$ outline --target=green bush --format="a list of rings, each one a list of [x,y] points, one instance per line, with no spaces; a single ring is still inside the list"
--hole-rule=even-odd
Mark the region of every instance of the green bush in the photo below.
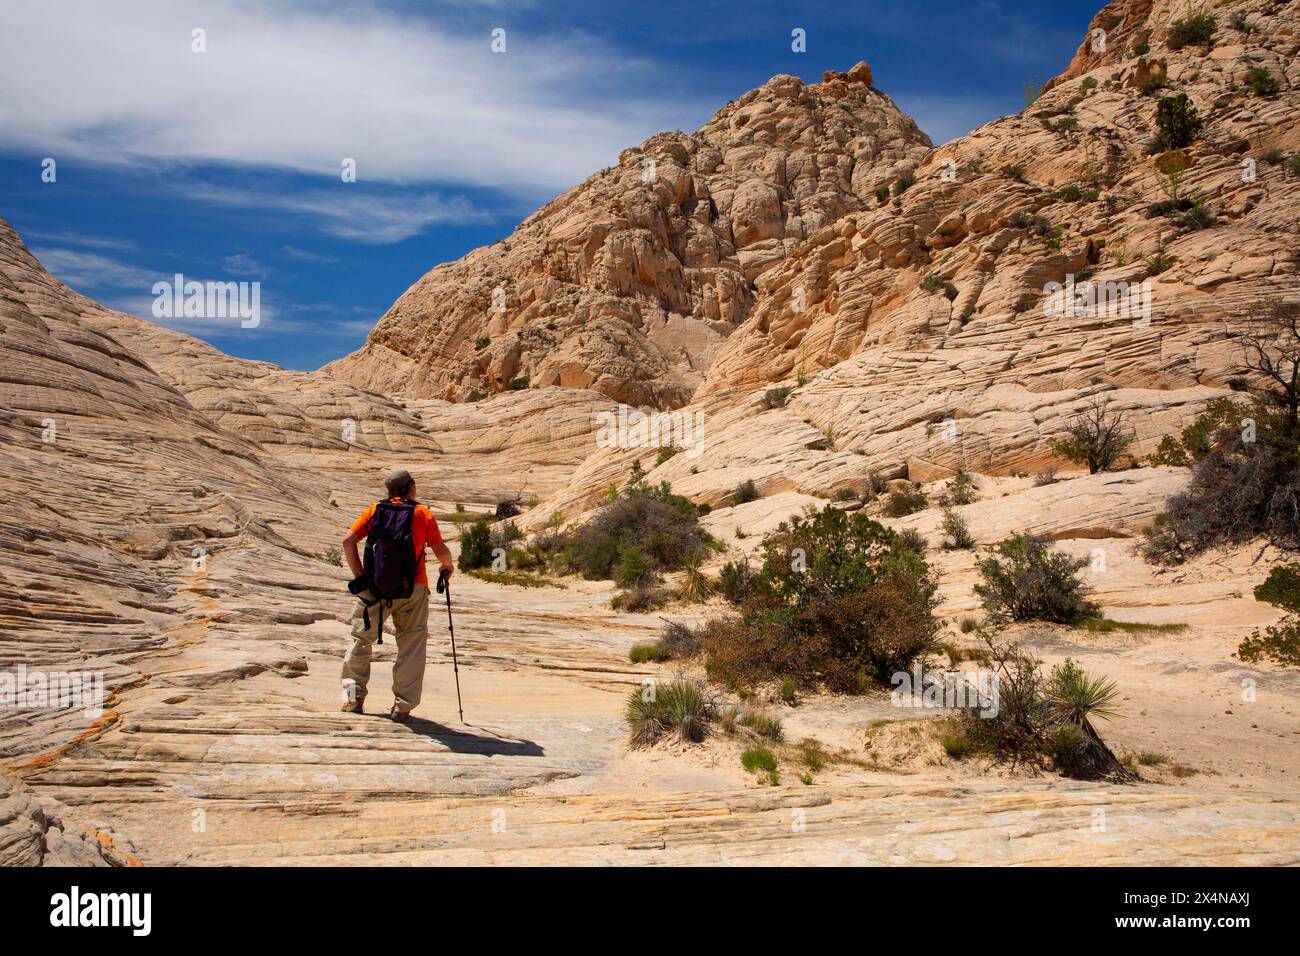
[[[508,391],[526,390],[529,386],[529,379],[526,377],[517,377],[510,380],[506,383],[505,388]]]
[[[1094,89],[1099,85],[1099,81],[1094,76],[1086,76],[1081,83],[1081,88],[1085,91],[1090,91]]]
[[[491,531],[486,520],[479,520],[470,526],[462,535],[460,541],[460,552],[457,565],[460,570],[467,571],[489,566],[492,561]]]
[[[928,508],[929,501],[921,488],[913,486],[907,489],[891,492],[887,497],[884,509],[884,514],[889,517],[897,518],[904,517]]]
[[[659,642],[641,642],[633,645],[629,652],[629,659],[632,663],[655,662],[663,662],[672,659],[672,653]]]
[[[1203,127],[1203,123],[1196,108],[1190,101],[1186,93],[1179,92],[1175,95],[1160,97],[1157,102],[1156,120],[1157,130],[1157,145],[1166,151],[1180,149],[1190,146]]]
[[[1266,580],[1255,588],[1253,593],[1256,600],[1268,603],[1288,611],[1300,612],[1300,562],[1272,567]]]
[[[778,766],[776,757],[766,745],[759,743],[744,751],[741,756],[742,767],[748,772],[775,773]]]
[[[1247,83],[1255,94],[1262,97],[1272,97],[1277,95],[1280,89],[1280,85],[1267,68],[1260,66],[1256,66],[1249,71]]]
[[[1244,662],[1257,663],[1268,659],[1282,666],[1300,667],[1300,615],[1292,614],[1286,616],[1279,624],[1266,628],[1262,634],[1257,630],[1240,644],[1235,656]]]
[[[652,487],[637,479],[623,492],[604,504],[587,522],[571,534],[566,551],[566,559],[587,579],[617,579],[626,586],[649,582],[657,572],[679,570],[708,551],[713,541],[699,524],[697,507],[683,496],[673,494],[667,482]]]
[[[763,541],[763,563],[737,618],[722,622],[701,638],[709,675],[737,689],[760,682],[790,678],[803,685],[822,684],[835,691],[858,692],[871,680],[887,681],[890,675],[937,647],[938,624],[933,615],[934,584],[923,556],[904,547],[898,534],[863,515],[829,507],[792,520],[787,527]]]
[[[1207,12],[1196,12],[1171,24],[1166,43],[1171,50],[1180,50],[1189,45],[1208,47],[1212,45],[1212,39],[1216,24],[1215,18]]]
[[[951,508],[945,508],[943,514],[942,529],[946,537],[945,547],[951,550],[956,549],[965,550],[974,549],[975,542],[964,519],[955,511]]]
[[[1022,532],[1013,536],[994,548],[995,555],[980,561],[978,567],[983,583],[975,585],[975,590],[987,612],[994,620],[1038,620],[1070,624],[1097,614],[1098,607],[1086,599],[1087,588],[1077,573],[1089,563],[1083,559],[1074,559],[1050,547],[1044,540]]]
[[[746,559],[740,559],[727,562],[721,569],[717,585],[717,591],[732,604],[742,604],[750,596],[754,576],[754,572]]]
[[[740,483],[733,492],[731,497],[733,505],[743,504],[757,500],[760,496],[757,486],[753,480],[747,480]]]

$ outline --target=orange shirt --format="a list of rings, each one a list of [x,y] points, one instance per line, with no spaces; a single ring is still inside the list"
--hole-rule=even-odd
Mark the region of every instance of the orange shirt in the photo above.
[[[441,546],[443,542],[436,520],[429,509],[423,505],[417,505],[412,516],[412,539],[418,563],[416,578],[416,582],[430,588],[425,565],[425,548]],[[369,505],[351,527],[351,533],[359,537],[367,536],[377,505]],[[395,496],[389,500],[397,504],[403,500]]]

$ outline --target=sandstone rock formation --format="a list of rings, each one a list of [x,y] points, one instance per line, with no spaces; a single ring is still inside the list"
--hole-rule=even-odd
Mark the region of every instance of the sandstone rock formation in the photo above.
[[[756,281],[802,244],[846,215],[871,205],[873,194],[919,162],[931,143],[885,94],[872,87],[870,69],[861,64],[848,74],[829,74],[821,84],[806,85],[793,76],[779,76],[727,105],[695,134],[661,133],[622,153],[618,166],[603,170],[534,213],[509,238],[428,273],[392,306],[359,352],[327,366],[325,370],[369,388],[400,386],[411,395],[461,401],[501,390],[512,381],[592,389],[623,403],[667,409],[685,404],[696,390],[729,334],[749,316],[758,293]]]

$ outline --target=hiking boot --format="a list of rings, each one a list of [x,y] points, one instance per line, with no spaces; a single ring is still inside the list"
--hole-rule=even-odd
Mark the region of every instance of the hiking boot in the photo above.
[[[390,720],[399,723],[405,723],[409,721],[410,717],[410,712],[401,710],[394,704],[388,715]]]
[[[363,714],[364,697],[353,701],[345,702],[341,708],[341,713]]]

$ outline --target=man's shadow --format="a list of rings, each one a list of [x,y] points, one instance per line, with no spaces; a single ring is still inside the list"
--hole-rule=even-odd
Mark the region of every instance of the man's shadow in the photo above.
[[[537,757],[546,755],[544,749],[534,741],[511,739],[497,735],[489,730],[487,737],[449,727],[423,718],[412,716],[402,725],[417,734],[436,741],[454,753],[473,754],[488,756],[514,756]]]

